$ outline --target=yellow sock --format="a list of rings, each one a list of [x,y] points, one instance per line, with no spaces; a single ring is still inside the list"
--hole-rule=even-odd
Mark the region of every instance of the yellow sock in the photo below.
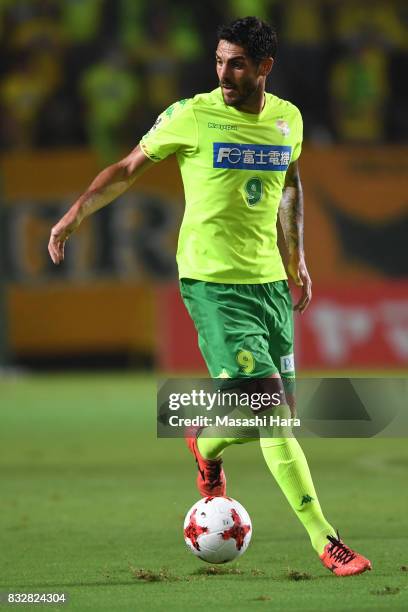
[[[253,441],[258,440],[258,438],[253,438],[245,437],[247,438],[227,437],[209,437],[208,434],[211,433],[212,428],[206,428],[206,436],[199,436],[197,443],[198,449],[201,455],[206,459],[216,459],[221,456],[225,448],[234,444],[244,444]],[[215,434],[217,431],[215,428]]]
[[[261,448],[267,465],[286,497],[290,505],[308,533],[313,547],[320,556],[325,546],[328,542],[327,535],[337,536],[335,530],[326,520],[321,509],[314,486],[306,458],[296,438],[260,438]]]

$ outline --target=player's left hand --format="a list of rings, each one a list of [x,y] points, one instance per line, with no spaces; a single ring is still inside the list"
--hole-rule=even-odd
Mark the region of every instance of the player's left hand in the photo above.
[[[302,287],[302,292],[300,298],[294,307],[294,311],[298,311],[302,314],[310,303],[312,296],[312,283],[305,262],[303,255],[299,255],[298,253],[293,253],[290,257],[288,265],[288,272],[290,277],[298,287]]]

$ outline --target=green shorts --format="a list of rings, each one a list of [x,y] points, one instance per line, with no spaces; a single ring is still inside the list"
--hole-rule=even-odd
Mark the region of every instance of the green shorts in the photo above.
[[[212,378],[266,378],[273,374],[279,373],[283,379],[294,380],[295,372],[293,349],[293,311],[291,295],[286,280],[262,284],[221,284],[183,278],[180,282],[180,289],[183,300],[197,330],[199,346]]]

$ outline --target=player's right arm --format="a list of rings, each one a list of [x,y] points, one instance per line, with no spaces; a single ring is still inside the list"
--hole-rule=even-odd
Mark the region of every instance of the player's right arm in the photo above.
[[[155,163],[149,159],[138,145],[127,157],[107,167],[98,174],[87,189],[76,201],[67,212],[52,229],[48,246],[48,250],[53,263],[57,265],[64,260],[64,246],[66,241],[85,218],[110,203],[126,191],[142,173]]]
[[[160,162],[170,155],[179,151],[191,151],[197,147],[197,125],[192,108],[191,99],[180,101],[172,105],[158,117],[153,127],[142,138],[139,145],[125,158],[103,170],[61,219],[52,229],[48,248],[53,264],[59,264],[64,258],[64,244],[69,237],[78,227],[83,219],[111,202],[127,190],[140,175],[156,162]]]

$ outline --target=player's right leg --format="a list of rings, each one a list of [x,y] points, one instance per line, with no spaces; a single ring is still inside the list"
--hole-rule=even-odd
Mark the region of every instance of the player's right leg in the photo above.
[[[222,464],[222,460],[221,455],[212,458],[203,456],[198,445],[198,430],[196,433],[190,432],[190,435],[186,436],[186,443],[196,462],[198,471],[196,482],[198,490],[203,497],[216,496],[226,496],[226,479]]]
[[[183,278],[180,282],[181,295],[198,332],[199,346],[212,378],[235,379],[247,375],[247,378],[269,376],[275,369],[268,351],[268,344],[262,322],[257,315],[258,305],[254,303],[251,288],[245,285],[237,285],[210,283]],[[258,430],[253,428],[242,430],[235,435],[222,435],[219,429],[207,428],[203,430],[190,431],[185,441],[196,460],[198,470],[197,485],[201,495],[225,495],[225,476],[222,466],[222,454],[225,448],[234,444],[242,444],[259,439]]]

